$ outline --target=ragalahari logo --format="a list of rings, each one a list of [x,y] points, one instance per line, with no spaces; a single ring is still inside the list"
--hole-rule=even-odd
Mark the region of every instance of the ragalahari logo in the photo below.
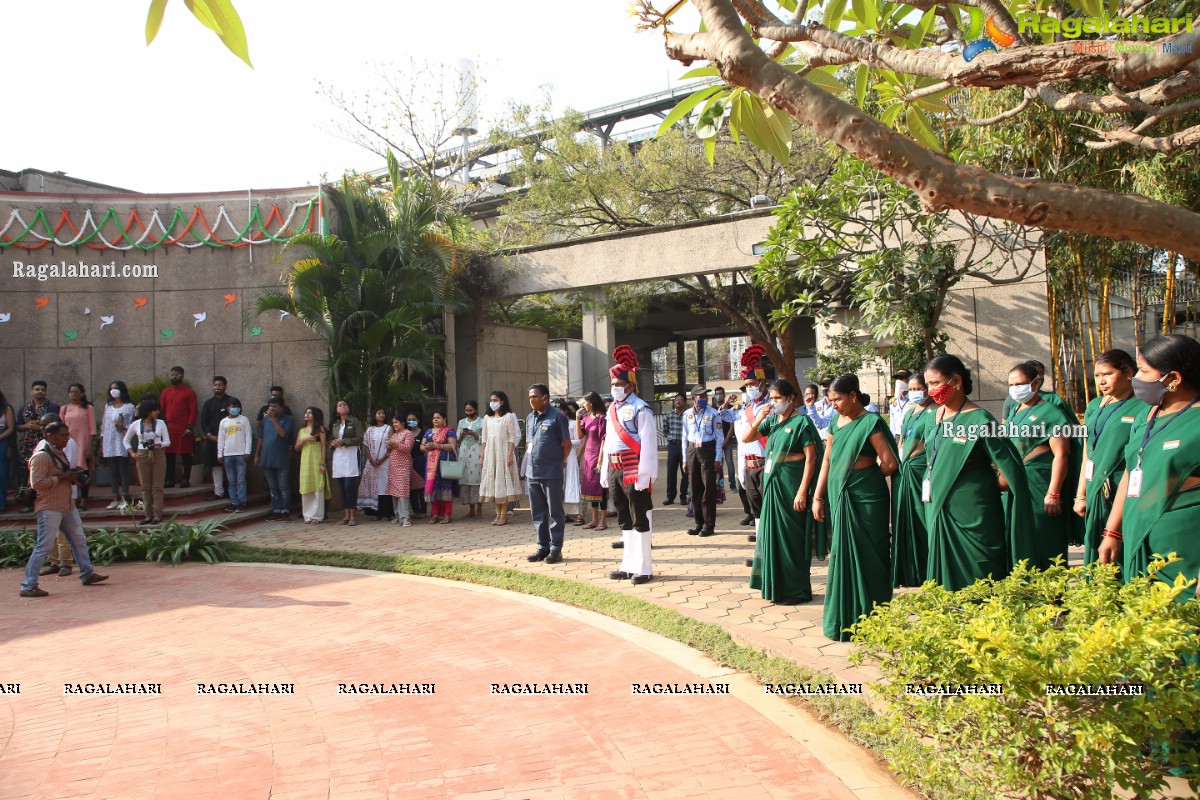
[[[988,17],[984,27],[985,38],[977,39],[966,44],[962,52],[964,60],[969,62],[982,53],[987,51],[998,52],[997,44],[1001,47],[1009,47],[1016,41],[1016,37],[1000,29],[995,22],[995,15]]]

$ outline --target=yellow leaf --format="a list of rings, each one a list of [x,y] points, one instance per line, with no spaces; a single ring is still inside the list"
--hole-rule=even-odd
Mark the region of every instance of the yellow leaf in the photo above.
[[[153,41],[160,29],[164,14],[167,0],[152,0],[147,18],[145,31],[147,46]]]

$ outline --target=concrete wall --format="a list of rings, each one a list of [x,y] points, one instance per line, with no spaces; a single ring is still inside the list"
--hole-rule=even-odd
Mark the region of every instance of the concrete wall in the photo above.
[[[455,324],[457,357],[456,383],[459,405],[471,399],[477,400],[486,414],[488,397],[493,390],[502,390],[508,395],[513,408],[522,420],[527,406],[527,390],[531,384],[548,382],[549,366],[546,334],[541,330],[509,325],[488,324],[480,328],[471,314],[458,317]],[[457,406],[452,415],[456,420],[462,409]]]
[[[252,247],[228,248],[162,246],[147,252],[49,246],[31,252],[10,246],[0,252],[0,314],[12,316],[0,326],[0,387],[14,405],[26,398],[33,379],[46,379],[52,401],[65,402],[68,383],[82,382],[93,397],[104,398],[109,381],[120,379],[132,384],[166,374],[172,365],[182,365],[202,400],[209,395],[212,374],[226,375],[230,391],[256,412],[274,382],[283,385],[293,411],[310,403],[326,404],[319,353],[309,330],[291,316],[282,320],[276,311],[257,317],[253,312],[254,298],[261,289],[278,286],[281,272],[291,266],[296,256],[290,252],[279,261],[281,245],[265,244]],[[89,210],[97,221],[110,206],[124,224],[133,210],[148,224],[156,209],[164,222],[178,206],[187,216],[199,207],[213,226],[223,205],[239,229],[248,220],[248,203],[258,204],[264,217],[276,203],[285,215],[295,202],[307,202],[316,192],[315,188],[267,192],[193,195],[60,195],[17,193],[0,194],[0,219],[7,220],[14,208],[29,222],[40,206],[53,226],[65,209],[77,226]],[[153,265],[158,277],[15,278],[15,265],[80,264]],[[110,224],[103,231],[108,241],[117,241],[117,226]],[[233,238],[224,226],[216,231],[221,238]],[[113,316],[112,324],[103,325],[103,316]],[[198,325],[193,314],[207,314]],[[73,236],[65,227],[59,237]],[[304,217],[298,211],[293,226]],[[135,224],[132,236],[142,234]]]

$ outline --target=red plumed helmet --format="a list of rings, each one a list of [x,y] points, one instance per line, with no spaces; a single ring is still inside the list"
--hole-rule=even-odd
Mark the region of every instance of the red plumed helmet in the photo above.
[[[747,348],[743,353],[740,360],[742,368],[739,376],[744,380],[761,380],[765,378],[765,371],[759,366],[762,359],[766,352],[766,348],[758,344],[754,344]]]
[[[639,360],[633,348],[628,345],[619,345],[612,354],[617,363],[610,371],[610,377],[636,384],[636,371],[639,367]]]

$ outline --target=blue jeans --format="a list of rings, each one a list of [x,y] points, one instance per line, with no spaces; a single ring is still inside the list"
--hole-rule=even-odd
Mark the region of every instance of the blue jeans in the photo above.
[[[55,542],[57,532],[61,530],[69,542],[75,561],[79,568],[80,580],[87,580],[94,572],[86,544],[84,531],[78,511],[73,508],[67,512],[44,510],[37,512],[37,521],[38,529],[35,547],[27,566],[21,586],[22,590],[38,589],[39,574]]]
[[[539,551],[559,552],[563,548],[565,525],[564,494],[564,482],[560,480],[548,480],[544,481],[530,480],[528,484],[533,521],[537,530]]]
[[[241,508],[245,506],[247,493],[245,455],[224,455],[224,464],[231,505]]]
[[[264,467],[263,471],[269,490],[272,508],[274,512],[284,514],[289,513],[290,505],[289,473],[289,466],[277,467],[279,468]]]

